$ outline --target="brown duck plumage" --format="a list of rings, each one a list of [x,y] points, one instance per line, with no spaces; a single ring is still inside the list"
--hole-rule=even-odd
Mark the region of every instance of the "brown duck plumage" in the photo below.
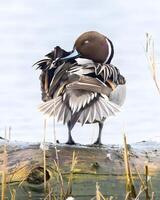
[[[46,58],[36,63],[42,71],[41,78],[42,100],[46,101],[39,106],[39,110],[47,117],[56,116],[58,121],[62,121],[68,125],[68,133],[69,135],[67,143],[70,144],[74,144],[74,141],[71,135],[71,131],[77,121],[83,124],[88,123],[92,123],[99,122],[99,134],[95,144],[101,144],[101,133],[103,126],[103,122],[106,118],[115,114],[120,111],[120,107],[123,103],[125,98],[125,80],[117,68],[109,63],[109,61],[113,56],[113,45],[106,37],[96,32],[88,32],[81,35],[76,41],[74,47],[79,53],[78,57],[67,57],[74,51],[67,52],[57,46],[51,53],[46,56]]]

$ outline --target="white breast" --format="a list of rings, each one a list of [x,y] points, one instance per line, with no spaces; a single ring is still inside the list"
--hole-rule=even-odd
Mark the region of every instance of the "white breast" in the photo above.
[[[109,97],[109,100],[114,103],[120,106],[122,106],[125,100],[126,96],[126,85],[118,85],[114,91],[113,89],[113,93],[112,91]]]
[[[83,58],[78,58],[77,57],[76,62],[80,65],[93,64],[94,62],[92,60]]]

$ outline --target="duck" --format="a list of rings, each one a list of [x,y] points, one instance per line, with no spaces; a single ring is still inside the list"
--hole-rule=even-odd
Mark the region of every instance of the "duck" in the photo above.
[[[71,145],[76,144],[71,134],[72,130],[76,123],[87,124],[98,123],[99,129],[97,138],[93,145],[102,145],[102,131],[105,120],[121,111],[121,107],[125,101],[126,95],[126,80],[121,74],[119,69],[111,63],[114,53],[114,49],[113,44],[110,39],[104,35],[96,31],[87,31],[79,36],[74,43],[72,50],[68,52],[57,45],[50,53],[46,55],[44,59],[38,61],[33,65],[37,65],[37,69],[41,70],[40,78],[43,104],[42,102],[38,109],[46,118],[55,117],[64,124],[67,124],[68,130],[68,139],[66,144]]]

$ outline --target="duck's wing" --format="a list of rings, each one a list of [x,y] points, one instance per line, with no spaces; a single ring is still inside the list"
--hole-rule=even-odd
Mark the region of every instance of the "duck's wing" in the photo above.
[[[69,55],[72,52],[68,52],[61,48],[62,47],[56,46],[53,51],[52,51],[46,55],[45,54],[45,58],[40,60],[36,62],[33,66],[37,66],[37,69],[43,70],[41,71],[40,80],[42,96],[42,100],[45,101],[46,101],[52,98],[53,93],[50,92],[50,87],[52,92],[53,84],[50,86],[53,79],[54,76],[55,78],[55,72],[56,74],[58,70],[62,68],[62,67],[65,63],[65,61],[61,58],[63,58]],[[59,80],[59,76],[58,76],[56,80]]]
[[[43,113],[44,116],[48,118],[49,117],[55,116],[56,117],[58,121],[62,121],[64,124],[73,119],[75,120],[75,122],[78,121],[82,123],[82,125],[86,123],[93,123],[99,121],[101,121],[106,118],[110,116],[116,115],[116,113],[120,111],[120,110],[119,106],[110,101],[104,94],[104,96],[97,93],[84,90],[68,90],[68,92],[53,99],[43,103],[38,107],[39,111]],[[76,120],[74,119],[74,115],[76,118]]]
[[[109,94],[114,90],[110,87],[109,87],[100,80],[98,78],[94,78],[87,76],[79,76],[79,78],[78,79],[73,81],[66,86],[67,89],[80,90],[88,91],[97,93],[106,95],[107,96],[111,95]]]
[[[104,82],[105,82],[110,79],[111,80],[116,83],[118,79],[118,77],[120,73],[118,69],[114,66],[110,64],[106,64],[100,65],[102,64],[98,64],[96,65],[95,66],[95,73],[97,76],[101,76]]]
[[[77,74],[89,76],[94,78],[98,78],[100,80],[104,83],[112,82],[117,85],[124,84],[126,83],[125,79],[120,73],[119,69],[115,66],[111,64],[104,64],[90,63],[92,64],[88,64],[81,66],[80,64],[79,67],[76,67],[76,66],[70,69],[71,73],[75,73]]]
[[[70,107],[73,114],[76,113],[80,113],[80,115],[78,121],[79,121],[83,124],[87,122],[88,123],[92,123],[96,121],[100,121],[108,117],[116,114],[116,113],[120,111],[120,107],[117,105],[111,102],[108,97],[111,93],[113,90],[99,80],[94,78],[85,76],[81,76],[79,80],[69,84],[66,87],[66,93],[65,98],[69,103],[69,107]]]
[[[50,86],[50,92],[56,92],[57,95],[51,100],[40,105],[39,109],[44,115],[49,117],[55,115],[53,116],[57,116],[57,119],[65,123],[72,119],[76,116],[75,121],[81,122],[82,124],[87,123],[92,123],[96,121],[100,121],[109,116],[115,115],[115,114],[120,111],[120,107],[108,99],[110,95],[117,86],[119,79],[120,73],[113,66],[113,69],[105,69],[104,67],[100,69],[100,66],[96,72],[95,63],[89,66],[75,65],[68,65],[66,63],[56,70],[55,75],[52,80]],[[109,83],[111,84],[106,84],[106,82]],[[107,75],[104,73],[109,73]],[[115,79],[116,75],[118,77]],[[57,88],[54,86],[58,86]],[[117,75],[114,74],[117,73]]]
[[[97,79],[90,77],[85,76],[74,79],[76,77],[72,77],[72,79],[67,83],[65,82],[58,88],[57,97],[56,97],[48,102],[44,103],[40,105],[39,109],[44,115],[49,117],[54,115],[57,116],[57,119],[64,122],[65,123],[72,119],[70,117],[74,118],[73,115],[77,117],[76,121],[78,121],[82,123],[83,124],[87,122],[88,123],[92,123],[96,121],[100,121],[109,116],[115,115],[116,113],[120,111],[120,110],[119,106],[111,102],[108,97],[112,90],[112,89]]]

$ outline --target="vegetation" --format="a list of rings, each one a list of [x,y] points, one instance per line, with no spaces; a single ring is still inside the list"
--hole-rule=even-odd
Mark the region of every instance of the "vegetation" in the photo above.
[[[160,83],[158,79],[158,72],[156,60],[155,55],[155,49],[153,37],[150,34],[146,33],[146,46],[145,50],[149,66],[151,70],[151,74],[156,86],[159,93],[160,95]]]
[[[60,163],[59,153],[56,147],[55,148],[56,154],[56,158],[53,163],[55,171],[54,176],[56,181],[56,185],[51,185],[48,177],[47,170],[45,172],[43,168],[47,169],[47,161],[44,157],[44,165],[42,169],[39,170],[42,175],[42,180],[44,187],[44,200],[70,200],[74,199],[73,195],[73,191],[74,181],[76,173],[77,167],[79,161],[78,159],[79,155],[73,151],[72,160],[70,166],[70,171],[67,176],[67,180],[62,170],[62,167]],[[135,178],[135,174],[132,173],[133,169],[130,164],[130,154],[131,154],[129,145],[127,143],[126,136],[124,136],[124,146],[123,150],[126,179],[126,195],[125,200],[137,200],[141,199],[146,200],[151,200],[155,199],[155,195],[152,188],[151,181],[149,171],[147,164],[144,168],[145,170],[145,176],[140,175],[140,174],[136,168],[139,185],[139,189],[134,182]],[[6,188],[10,188],[10,194],[11,200],[16,200],[18,197],[18,189],[13,189],[7,181],[7,164],[8,156],[6,144],[4,146],[4,159],[3,157],[4,165],[4,169],[2,175],[2,182],[1,184],[2,188],[1,193],[1,200],[7,199],[8,195],[6,192]],[[90,200],[113,200],[118,198],[112,196],[107,196],[102,194],[100,184],[97,182],[95,186],[95,196],[90,198]],[[32,192],[28,190],[28,199],[34,199],[32,196]],[[23,180],[19,185],[20,188],[23,184]],[[43,156],[48,156],[43,152]],[[44,147],[43,151],[46,151]],[[46,124],[44,127],[46,128]],[[137,178],[136,181],[137,183]]]

